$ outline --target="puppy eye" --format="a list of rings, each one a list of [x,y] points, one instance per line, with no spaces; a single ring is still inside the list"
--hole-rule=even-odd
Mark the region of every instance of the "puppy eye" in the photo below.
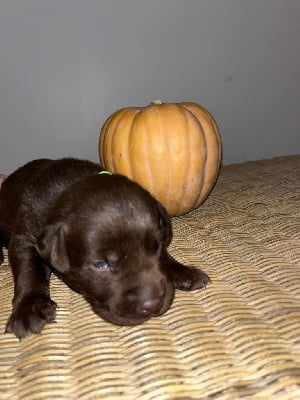
[[[101,270],[105,270],[109,268],[109,264],[105,261],[100,261],[96,263],[95,266],[97,269]]]

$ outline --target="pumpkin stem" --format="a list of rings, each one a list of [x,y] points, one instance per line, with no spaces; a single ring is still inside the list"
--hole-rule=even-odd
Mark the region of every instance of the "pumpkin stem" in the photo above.
[[[149,104],[157,105],[161,105],[162,104],[162,100],[158,99],[157,99],[153,101]]]

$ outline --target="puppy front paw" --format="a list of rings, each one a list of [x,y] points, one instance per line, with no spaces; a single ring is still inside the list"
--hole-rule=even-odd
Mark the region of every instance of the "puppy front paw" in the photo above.
[[[50,323],[55,321],[56,310],[57,306],[55,302],[45,295],[32,295],[24,298],[14,309],[6,325],[5,333],[12,333],[21,340],[29,333],[40,333],[47,322]]]
[[[174,282],[177,289],[185,291],[190,291],[205,288],[211,281],[207,274],[206,274],[201,270],[194,267],[182,266],[176,273],[174,277]]]

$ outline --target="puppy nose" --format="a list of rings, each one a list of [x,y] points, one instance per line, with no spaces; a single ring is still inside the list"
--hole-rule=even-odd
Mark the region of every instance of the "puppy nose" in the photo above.
[[[136,310],[138,314],[142,316],[147,317],[154,314],[158,313],[161,307],[161,298],[156,298],[154,299],[149,299],[141,303],[138,303],[137,308]]]

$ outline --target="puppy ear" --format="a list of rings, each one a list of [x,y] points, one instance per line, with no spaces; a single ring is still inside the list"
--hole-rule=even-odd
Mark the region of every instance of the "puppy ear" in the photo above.
[[[42,234],[38,238],[35,246],[36,250],[42,259],[48,264],[53,267],[58,271],[62,273],[68,272],[69,268],[69,262],[66,250],[65,236],[67,229],[66,225],[59,223],[55,223],[47,226]]]
[[[167,246],[170,244],[172,237],[172,230],[171,221],[169,216],[165,208],[161,203],[157,202],[160,216],[160,220],[159,221],[161,229],[163,234],[163,238]]]

